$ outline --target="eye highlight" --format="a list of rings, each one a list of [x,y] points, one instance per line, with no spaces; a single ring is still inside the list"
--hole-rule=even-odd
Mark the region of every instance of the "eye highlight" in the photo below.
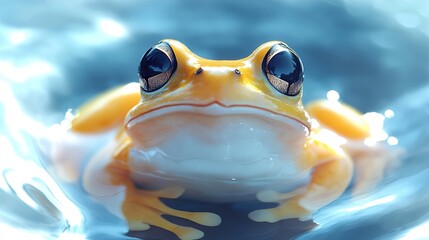
[[[284,44],[280,43],[275,45],[269,50],[264,59],[262,65],[262,69],[271,85],[278,91],[283,94],[290,96],[295,96],[299,94],[301,90],[304,77],[304,72],[302,63],[299,57],[294,51]]]
[[[168,81],[171,77],[177,67],[176,59],[173,51],[169,45],[165,42],[160,42],[149,49],[142,58],[138,69],[138,73],[142,90],[146,92],[152,92],[157,90],[164,86]]]

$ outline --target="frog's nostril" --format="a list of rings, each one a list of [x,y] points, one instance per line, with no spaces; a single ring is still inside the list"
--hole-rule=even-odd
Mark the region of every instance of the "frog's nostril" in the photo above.
[[[201,67],[197,69],[195,73],[195,75],[197,75],[201,73],[202,73],[203,69]]]

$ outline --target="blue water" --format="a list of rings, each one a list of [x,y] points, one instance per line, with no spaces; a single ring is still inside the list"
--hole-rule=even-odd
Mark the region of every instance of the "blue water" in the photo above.
[[[94,95],[108,88],[137,80],[137,65],[143,53],[160,39],[171,38],[179,40],[200,56],[215,59],[235,59],[245,57],[262,43],[271,40],[283,40],[299,53],[305,67],[304,102],[319,98],[325,98],[328,91],[333,89],[340,93],[341,99],[365,112],[392,110],[396,116],[386,120],[386,131],[398,139],[400,147],[406,150],[398,167],[389,174],[378,189],[363,199],[352,202],[341,199],[317,212],[313,219],[320,225],[297,239],[429,239],[429,192],[426,185],[429,178],[429,58],[429,3],[425,1],[341,1],[327,0],[318,2],[278,0],[256,1],[194,1],[190,0],[176,1],[76,1],[0,1],[0,173],[0,239],[123,239],[127,228],[123,222],[83,194],[80,185],[62,183],[49,174],[45,155],[40,152],[40,144],[33,134],[43,135],[47,127],[62,121],[67,110],[75,108]]]

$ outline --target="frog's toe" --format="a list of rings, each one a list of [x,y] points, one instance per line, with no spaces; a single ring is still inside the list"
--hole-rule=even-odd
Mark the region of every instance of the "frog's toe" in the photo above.
[[[203,237],[204,233],[197,229],[190,227],[186,227],[177,225],[168,221],[161,217],[160,217],[156,225],[173,233],[181,239],[191,240],[194,239],[199,239]],[[172,214],[174,216],[179,217],[183,217],[183,218],[197,223],[202,225],[209,226],[216,226],[220,224],[220,217],[217,215],[212,213],[200,212],[196,213],[190,212],[185,212],[179,211],[177,215],[173,213],[177,210],[170,210],[168,215]]]
[[[165,220],[166,219],[158,219],[158,226],[162,228],[175,234],[179,239],[184,240],[191,240],[200,239],[204,237],[204,233],[196,228],[180,226]]]
[[[192,221],[201,225],[208,226],[218,226],[221,222],[221,217],[218,215],[213,213],[207,212],[190,212],[173,209],[168,207],[164,205],[160,205],[162,206],[158,206],[158,210],[162,211],[165,214],[173,216],[178,217]]]
[[[221,217],[218,215],[213,213],[205,212],[200,212],[196,213],[192,213],[188,215],[189,220],[191,220],[199,224],[206,226],[216,226],[220,225],[221,221]]]
[[[204,237],[204,233],[201,231],[197,229],[189,227],[184,227],[172,224],[166,224],[163,228],[175,234],[179,239],[184,240],[193,240],[200,239]]]
[[[129,230],[130,229],[137,231],[144,231],[149,229],[150,227],[151,226],[142,222],[135,221],[131,221],[129,222],[128,223]]]
[[[204,233],[203,232],[196,229],[190,229],[190,230],[183,234],[184,235],[179,236],[180,239],[185,240],[191,240],[200,239],[204,237]]]
[[[311,216],[311,212],[307,210],[302,207],[294,200],[286,200],[288,201],[280,202],[279,206],[274,208],[258,210],[252,212],[248,215],[251,220],[258,222],[268,222],[272,223],[277,222],[281,220],[299,218],[297,219],[303,220],[307,219]]]
[[[216,214],[212,213],[205,213],[204,217],[200,223],[201,224],[207,226],[217,226],[221,224],[221,220],[222,221],[220,216]]]
[[[142,211],[139,215],[144,217],[133,219],[128,219],[128,225],[130,230],[137,231],[141,231],[148,230],[151,226],[155,226],[161,228],[174,234],[180,239],[187,240],[201,239],[204,235],[203,232],[195,228],[178,225],[167,220],[160,214],[156,212],[150,212],[150,210],[146,210],[144,214]]]
[[[250,213],[249,213],[248,217],[252,220],[256,222],[268,222],[273,223],[279,221],[273,213],[271,209],[267,209],[263,210],[257,210]]]
[[[299,211],[283,212],[280,210],[276,208],[273,209],[257,210],[250,213],[248,217],[252,220],[256,222],[265,222],[274,223],[282,220],[289,219],[298,219],[303,221],[311,219],[311,215],[309,212],[305,211]]]

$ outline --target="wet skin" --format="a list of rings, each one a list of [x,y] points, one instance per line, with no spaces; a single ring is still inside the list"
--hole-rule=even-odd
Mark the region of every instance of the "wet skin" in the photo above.
[[[329,131],[351,142],[361,142],[370,136],[368,124],[359,112],[342,103],[330,101],[316,101],[304,107],[301,100],[304,75],[301,61],[296,53],[284,43],[275,41],[266,43],[257,48],[250,56],[239,60],[224,61],[208,60],[197,56],[179,42],[172,40],[164,40],[154,46],[145,54],[139,67],[140,82],[120,87],[103,94],[83,106],[71,122],[71,131],[80,134],[96,134],[117,129],[116,138],[100,152],[102,157],[96,157],[84,168],[83,183],[88,193],[99,197],[111,193],[110,186],[119,187],[124,194],[119,201],[121,206],[117,214],[126,219],[130,230],[144,230],[154,226],[170,231],[181,239],[198,239],[204,237],[204,232],[198,229],[179,225],[166,220],[162,215],[168,215],[189,220],[205,226],[217,226],[222,223],[222,217],[212,212],[192,212],[175,209],[164,204],[161,199],[187,199],[220,204],[256,199],[261,202],[275,203],[273,207],[251,211],[247,215],[251,221],[272,223],[293,218],[307,219],[315,211],[335,200],[344,192],[352,177],[354,155],[371,151],[364,146],[357,151],[333,143],[320,132]]]

